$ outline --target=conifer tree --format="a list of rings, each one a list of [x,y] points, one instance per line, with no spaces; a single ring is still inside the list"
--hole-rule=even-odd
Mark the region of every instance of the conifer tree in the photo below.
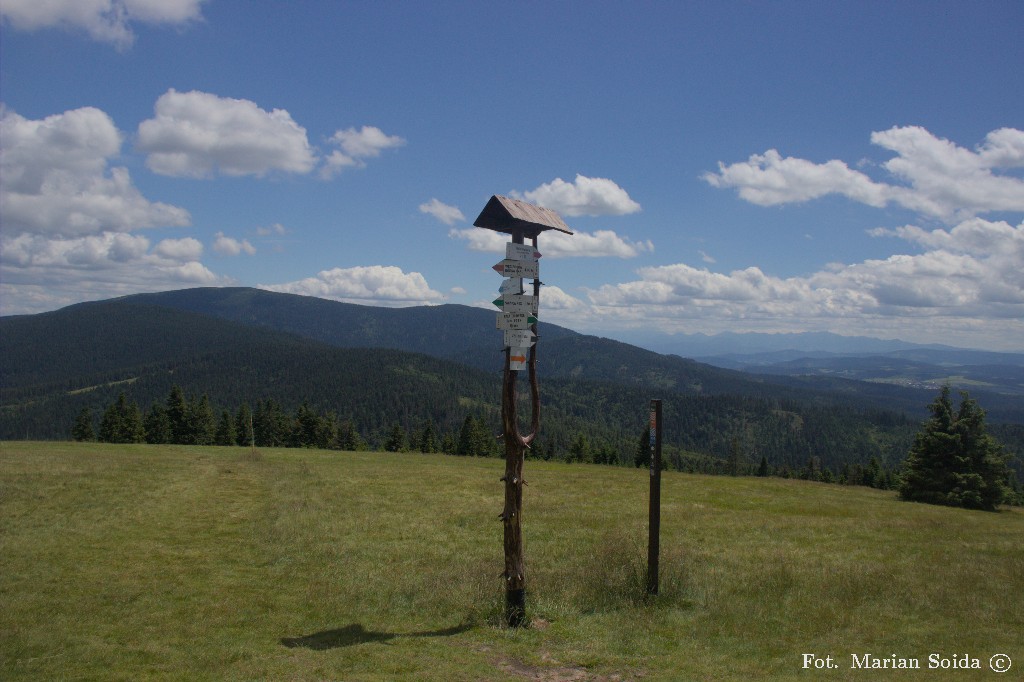
[[[147,443],[154,444],[163,444],[171,442],[171,427],[167,412],[163,405],[159,403],[154,403],[146,414],[144,421],[145,438]]]
[[[248,447],[253,446],[253,418],[251,410],[248,404],[244,403],[239,409],[235,421],[236,445]]]
[[[992,511],[1004,500],[1007,492],[1006,483],[1009,479],[1009,472],[1001,446],[987,433],[984,421],[984,411],[965,392],[961,392],[961,404],[955,413],[950,396],[950,389],[947,384],[930,406],[931,417],[923,424],[905,461],[899,492],[902,499],[906,500]]]
[[[403,452],[406,448],[406,433],[401,424],[396,422],[393,426],[387,439],[384,444],[385,451],[392,452]]]
[[[228,411],[224,410],[221,414],[216,430],[214,440],[214,444],[220,446],[232,446],[236,444],[237,440],[237,434],[235,428],[235,423]]]
[[[204,393],[198,400],[194,400],[190,406],[189,419],[191,437],[188,442],[198,445],[208,445],[213,444],[216,431],[216,422],[208,396]]]
[[[191,442],[191,432],[189,420],[189,404],[183,391],[176,383],[172,388],[166,402],[166,411],[170,427],[170,437],[169,442],[177,444],[187,444]]]
[[[79,413],[72,428],[71,435],[72,439],[76,441],[92,441],[96,440],[96,435],[93,426],[93,418],[92,411],[87,407],[82,409]]]
[[[137,443],[144,442],[145,434],[140,410],[134,401],[129,402],[122,391],[116,402],[111,404],[104,413],[100,425],[99,440],[103,442],[116,443]]]

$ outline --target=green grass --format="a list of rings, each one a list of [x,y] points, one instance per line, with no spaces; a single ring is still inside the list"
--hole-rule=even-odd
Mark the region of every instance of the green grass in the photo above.
[[[0,442],[0,680],[457,680],[916,679],[1006,679],[987,670],[990,656],[1002,652],[1014,659],[1013,680],[1024,667],[1024,515],[1019,508],[994,514],[898,502],[892,493],[787,480],[663,475],[661,596],[645,601],[647,471],[527,461],[523,509],[531,628],[515,631],[500,627],[502,461],[426,455],[186,447]],[[850,653],[917,657],[925,668],[932,652],[978,657],[984,670],[851,671]],[[802,670],[802,653],[834,656],[841,668],[831,671]]]

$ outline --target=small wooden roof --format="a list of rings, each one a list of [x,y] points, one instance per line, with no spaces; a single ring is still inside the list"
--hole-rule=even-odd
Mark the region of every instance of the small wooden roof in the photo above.
[[[555,211],[501,195],[494,195],[490,199],[474,223],[475,226],[510,234],[521,231],[524,237],[535,238],[540,232],[553,229],[572,236],[572,231]]]

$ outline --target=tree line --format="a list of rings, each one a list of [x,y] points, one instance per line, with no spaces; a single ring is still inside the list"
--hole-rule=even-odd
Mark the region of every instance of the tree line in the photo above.
[[[467,414],[458,430],[441,431],[429,417],[409,431],[397,421],[389,428],[365,436],[351,418],[341,418],[334,412],[319,413],[305,401],[290,413],[273,399],[258,401],[253,409],[246,402],[235,410],[216,410],[205,393],[191,398],[175,384],[164,401],[153,402],[145,412],[123,392],[102,413],[97,430],[91,409],[83,408],[70,431],[73,440],[127,443],[310,448],[356,451],[369,449],[395,452],[447,453],[452,455],[499,456],[502,452],[493,427],[481,416]],[[1019,479],[1008,465],[1009,456],[987,430],[982,409],[965,392],[958,410],[954,410],[947,385],[929,408],[933,416],[923,424],[904,460],[897,467],[887,467],[873,454],[866,464],[844,462],[837,471],[822,464],[822,458],[810,455],[801,467],[786,462],[771,464],[763,453],[756,465],[756,452],[743,445],[739,436],[732,437],[726,457],[691,451],[674,444],[663,444],[662,469],[716,475],[778,477],[897,490],[902,499],[990,510],[1002,503],[1022,504],[1024,495]],[[621,466],[649,467],[651,454],[649,430],[645,426],[632,448],[578,431],[565,448],[556,448],[556,440],[539,438],[528,452],[528,458]]]
[[[73,440],[124,443],[311,448],[353,451],[373,449],[484,456],[498,454],[490,428],[482,417],[467,414],[459,431],[442,433],[432,420],[424,419],[418,428],[408,433],[397,421],[390,429],[374,438],[364,436],[351,418],[341,418],[334,412],[320,413],[305,402],[292,412],[285,411],[274,399],[257,401],[254,408],[245,403],[233,411],[215,408],[206,394],[189,397],[175,384],[165,400],[154,402],[144,411],[123,392],[103,410],[97,425],[92,409],[83,408],[76,418],[70,434]]]

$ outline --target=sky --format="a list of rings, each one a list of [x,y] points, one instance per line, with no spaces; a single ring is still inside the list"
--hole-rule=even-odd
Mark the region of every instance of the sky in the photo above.
[[[402,306],[453,303],[491,307],[502,279],[490,267],[503,258],[506,236],[471,226],[491,195],[507,195],[556,210],[576,234],[541,233],[541,321],[624,340],[693,333],[819,331],[994,350],[1024,350],[1024,8],[1019,0],[860,2],[344,2],[333,0],[1,0],[0,28],[0,315],[29,314],[126,294],[204,286],[249,286],[369,305]]]

